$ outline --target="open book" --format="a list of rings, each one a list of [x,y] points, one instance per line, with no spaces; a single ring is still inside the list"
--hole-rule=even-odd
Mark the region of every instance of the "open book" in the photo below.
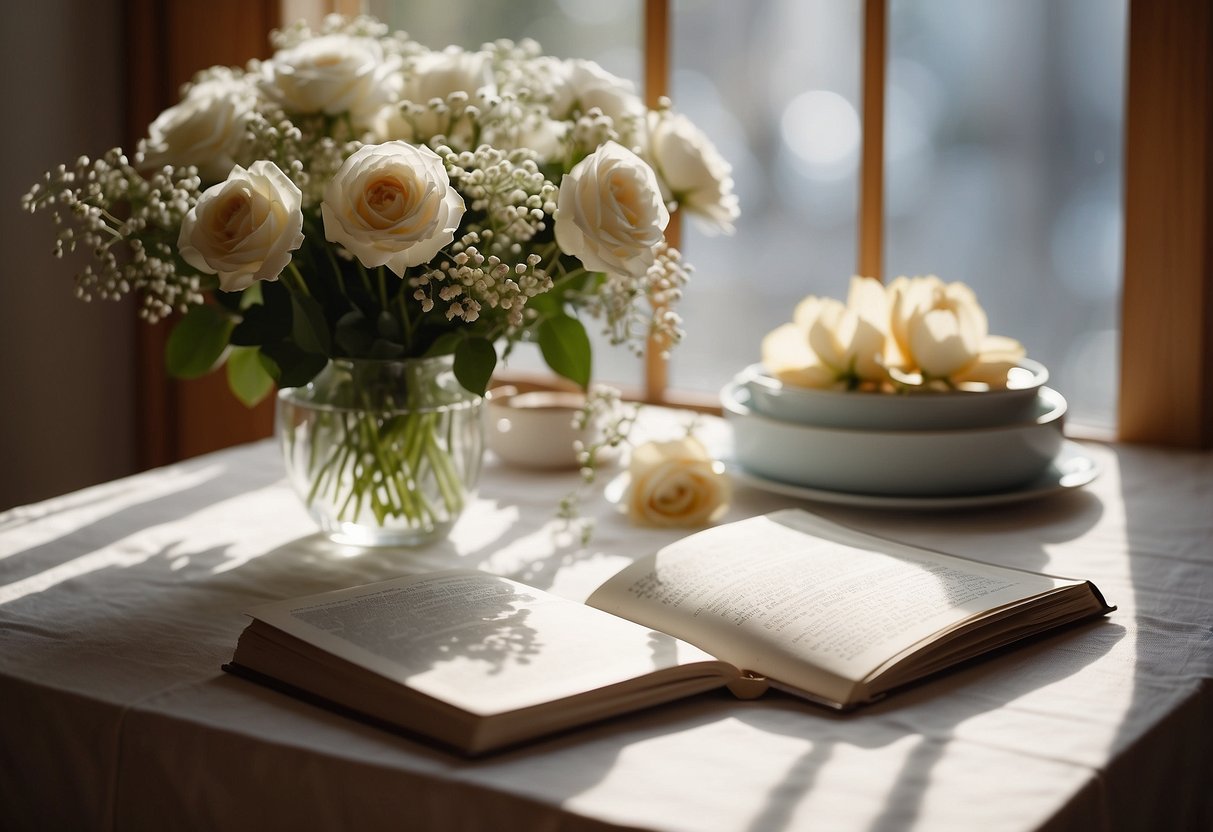
[[[332,703],[475,755],[592,721],[727,685],[740,697],[760,695],[768,685],[841,710],[872,701],[893,689],[1009,643],[1112,610],[1093,584],[990,565],[878,538],[797,510],[786,510],[713,528],[683,539],[620,571],[581,604],[500,577],[469,570],[410,577],[256,607],[227,669]]]

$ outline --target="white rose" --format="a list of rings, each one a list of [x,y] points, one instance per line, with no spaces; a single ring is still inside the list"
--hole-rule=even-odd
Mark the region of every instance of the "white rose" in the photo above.
[[[368,127],[368,135],[369,143],[376,144],[392,141],[401,140],[411,142],[415,141],[416,133],[412,121],[405,112],[401,104],[393,103],[381,108],[371,117]]]
[[[444,246],[452,241],[465,210],[464,200],[450,185],[448,174],[440,157],[427,147],[396,141],[377,145],[366,145],[350,156],[326,186],[322,209],[326,239],[344,246],[368,268],[386,265],[399,277],[406,268],[427,262]]]
[[[492,58],[487,52],[468,52],[452,45],[441,52],[432,52],[419,56],[410,63],[406,71],[402,97],[411,102],[424,105],[434,99],[446,100],[452,93],[463,92],[472,100],[483,89],[486,95],[496,95],[496,87],[492,73]]]
[[[934,275],[914,278],[899,277],[888,285],[891,333],[899,354],[895,361],[904,372],[918,372],[927,380],[944,380],[952,383],[979,382],[995,386],[1005,386],[1008,373],[1026,353],[1015,339],[989,335],[987,318],[974,293],[967,285],[959,282],[947,284]]]
[[[739,215],[738,199],[734,193],[730,166],[703,132],[683,115],[663,111],[650,113],[648,120],[648,154],[664,187],[664,195],[675,200],[690,213],[706,220],[706,230],[733,233],[733,223]]]
[[[204,182],[223,181],[236,163],[236,156],[244,139],[246,118],[254,106],[255,92],[247,83],[235,78],[215,78],[191,86],[182,101],[162,112],[149,126],[149,134],[143,145],[141,168],[147,170],[188,165],[196,166]]]
[[[731,494],[731,485],[720,463],[714,461],[700,442],[689,437],[684,439],[664,442],[650,442],[633,449],[629,467],[630,482],[627,500],[629,516],[639,524],[658,527],[685,526],[701,526],[720,518],[727,510]]]
[[[568,122],[553,120],[540,111],[523,112],[517,120],[500,120],[484,125],[483,141],[499,149],[525,149],[533,152],[539,165],[564,155],[564,146],[570,127]]]
[[[586,113],[595,107],[613,120],[617,130],[628,120],[642,119],[646,110],[643,102],[635,92],[631,82],[611,74],[593,61],[572,58],[559,64],[553,79],[553,96],[551,107],[552,114],[559,118],[566,118],[575,111]]]
[[[468,52],[452,45],[442,52],[429,52],[414,59],[406,69],[402,98],[409,103],[407,111],[412,123],[413,135],[425,140],[436,135],[446,135],[458,144],[467,144],[471,137],[472,125],[460,107],[454,113],[445,105],[452,96],[463,95],[470,103],[477,103],[478,94],[491,97],[497,93],[493,77],[491,56],[484,52]],[[435,99],[444,102],[444,106],[432,109],[429,105]]]
[[[292,48],[281,50],[261,65],[261,86],[266,95],[291,112],[336,115],[348,111],[356,122],[363,123],[396,97],[399,84],[399,61],[393,56],[385,56],[379,43],[373,39],[340,34],[329,34],[304,41]]]
[[[256,280],[275,280],[291,260],[291,252],[301,246],[304,240],[301,190],[272,162],[258,160],[246,170],[238,165],[232,168],[227,180],[206,190],[184,219],[179,233],[178,248],[186,262],[205,273],[218,275],[222,291],[244,290]]]
[[[655,175],[651,168],[635,154],[615,142],[607,142],[576,165],[561,181],[554,232],[561,250],[578,257],[589,270],[641,277],[655,261],[655,249],[662,241],[669,218]]]

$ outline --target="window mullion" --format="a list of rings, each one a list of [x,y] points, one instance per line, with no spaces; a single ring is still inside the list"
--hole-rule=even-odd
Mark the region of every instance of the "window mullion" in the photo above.
[[[646,106],[655,108],[660,99],[669,94],[670,61],[670,0],[644,0],[644,93]],[[643,392],[643,400],[655,403],[665,401],[668,384],[668,342],[662,337],[650,336],[646,346]],[[678,247],[681,241],[681,219],[676,211],[671,217],[665,236],[671,246]]]
[[[858,247],[857,274],[881,280],[883,268],[884,113],[887,64],[887,24],[888,0],[865,0],[862,51],[862,142],[858,226]]]

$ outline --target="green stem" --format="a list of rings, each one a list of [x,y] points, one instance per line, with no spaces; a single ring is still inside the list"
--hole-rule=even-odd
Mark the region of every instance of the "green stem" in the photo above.
[[[361,409],[336,413],[319,413],[306,429],[310,431],[311,449],[305,454],[309,479],[307,504],[323,499],[333,508],[335,518],[343,522],[373,522],[383,527],[394,522],[420,531],[454,518],[465,504],[464,484],[453,452],[457,429],[460,410],[449,413],[412,409],[425,405],[415,397],[420,393],[424,396],[423,380],[414,379],[408,386],[408,402],[379,401],[370,390],[360,389],[357,404]]]
[[[387,311],[389,307],[383,266],[379,266],[376,271],[378,288],[381,306],[383,310]]]
[[[363,285],[369,297],[374,297],[375,293],[374,288],[372,287],[369,274],[367,270],[359,260],[357,266]]]
[[[292,258],[288,265],[288,273],[294,278],[297,285],[303,296],[310,297],[311,293],[303,276]]]
[[[344,281],[344,273],[342,269],[335,253],[334,247],[325,245],[323,247],[331,266],[333,272],[339,285],[342,287],[343,294],[345,294]]]
[[[553,292],[557,291],[575,279],[591,273],[590,271],[584,268],[576,268],[561,275],[560,277],[553,280],[553,288],[549,291]]]
[[[404,335],[404,345],[408,354],[412,354],[413,340],[413,323],[408,312],[408,305],[406,300],[404,291],[399,291],[396,296],[397,306],[399,310],[402,327]]]

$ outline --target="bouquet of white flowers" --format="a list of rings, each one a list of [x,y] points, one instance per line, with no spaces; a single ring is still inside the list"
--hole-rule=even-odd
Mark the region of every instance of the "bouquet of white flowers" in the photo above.
[[[246,403],[256,402],[274,387],[304,386],[334,359],[409,359],[452,354],[454,374],[464,389],[483,394],[502,350],[525,338],[536,341],[550,369],[585,387],[591,376],[590,343],[582,320],[596,318],[613,342],[641,346],[652,334],[672,345],[680,339],[679,319],[672,309],[689,273],[663,235],[672,209],[679,207],[726,232],[738,213],[728,166],[700,130],[667,106],[648,110],[627,83],[592,62],[545,57],[536,43],[499,41],[472,52],[453,47],[435,52],[372,19],[331,17],[317,32],[302,23],[273,34],[274,57],[239,68],[208,68],[185,87],[181,101],[158,116],[132,156],[118,149],[49,173],[22,200],[29,211],[50,210],[59,228],[57,255],[83,247],[93,260],[77,277],[77,295],[84,299],[140,296],[140,315],[151,323],[181,312],[167,344],[167,366],[175,376],[197,376],[225,363],[231,388]]]
[[[672,208],[681,206],[716,229],[729,231],[738,211],[727,164],[695,125],[669,109],[647,110],[630,85],[590,61],[546,57],[535,42],[495,42],[475,51],[431,50],[369,18],[331,18],[316,32],[302,23],[273,34],[276,54],[241,69],[218,67],[201,72],[184,90],[182,100],[157,117],[132,157],[118,150],[50,172],[22,200],[28,210],[50,209],[60,227],[57,255],[83,246],[94,260],[78,277],[77,294],[84,299],[141,296],[140,315],[153,322],[180,311],[167,354],[169,370],[180,376],[200,374],[226,359],[234,392],[250,403],[272,387],[303,385],[334,356],[393,358],[453,352],[459,380],[481,393],[497,359],[493,347],[533,335],[552,369],[584,386],[590,375],[589,345],[580,321],[584,314],[600,320],[614,341],[640,344],[652,333],[677,342],[679,318],[669,309],[687,279],[687,269],[662,237]]]

